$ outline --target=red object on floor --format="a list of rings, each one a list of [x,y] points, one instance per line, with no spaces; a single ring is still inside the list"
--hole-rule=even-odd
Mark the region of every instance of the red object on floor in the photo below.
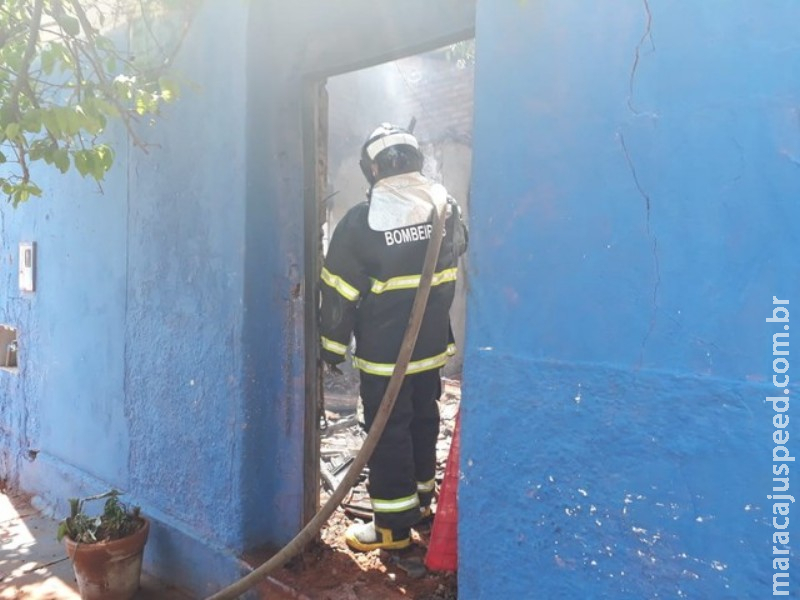
[[[430,570],[437,571],[457,571],[458,565],[457,542],[458,508],[457,496],[459,475],[460,417],[460,411],[457,416],[451,446],[449,453],[432,530],[424,565]]]

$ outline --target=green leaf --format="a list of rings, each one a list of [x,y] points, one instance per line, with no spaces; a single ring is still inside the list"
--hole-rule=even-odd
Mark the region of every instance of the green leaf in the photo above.
[[[95,44],[98,49],[103,51],[112,53],[116,51],[115,43],[109,38],[105,36],[101,35],[95,35],[94,40]]]
[[[76,107],[76,111],[80,113],[81,117],[81,122],[82,128],[92,135],[96,135],[100,133],[104,127],[105,123],[105,118],[101,115],[92,98],[86,98],[83,104]]]
[[[37,109],[31,109],[23,114],[21,122],[22,127],[26,132],[39,133],[42,127],[42,117],[41,110]]]
[[[147,104],[144,93],[138,94],[136,99],[135,108],[136,112],[140,115],[144,115],[147,111]]]
[[[89,150],[81,150],[75,152],[73,158],[74,164],[81,176],[85,177],[91,173],[93,169],[93,156]]]
[[[6,157],[4,153],[0,152],[0,164],[2,164],[6,162],[7,161]]]
[[[81,107],[85,116],[84,128],[92,135],[97,135],[105,129],[107,122],[105,115],[101,112],[98,101],[95,97],[86,97]]]
[[[21,131],[21,127],[20,123],[13,122],[6,125],[5,131],[5,135],[9,140],[13,139],[17,137]]]
[[[61,542],[68,533],[68,529],[66,521],[60,521],[58,528],[56,538],[58,542]]]
[[[97,147],[97,155],[101,164],[103,168],[104,172],[109,170],[113,164],[115,156],[113,149],[109,146],[104,144]]]
[[[91,174],[98,182],[104,179],[105,174],[110,168],[112,166],[114,157],[112,149],[106,145],[99,145],[93,149],[94,155],[92,161],[92,169]]]
[[[57,107],[53,109],[58,129],[63,135],[71,135],[70,128],[70,116],[71,110],[66,107]]]
[[[97,108],[100,112],[108,117],[112,118],[116,118],[120,116],[120,112],[114,104],[102,98],[95,99],[95,104]]]
[[[61,63],[60,70],[63,73],[67,69],[72,69],[74,66],[74,57],[64,44],[53,43],[52,46],[54,52]]]
[[[44,126],[50,134],[57,137],[61,136],[62,132],[57,115],[57,108],[50,109],[44,110],[41,115],[42,121]]]
[[[21,67],[24,50],[24,44],[16,44],[2,49],[6,50],[5,51],[3,56],[6,68],[9,68],[12,72],[16,72]]]
[[[93,135],[97,135],[102,132],[105,126],[106,122],[105,118],[101,115],[94,117],[86,117],[84,124],[84,128],[89,134]]]
[[[31,161],[35,161],[40,160],[48,153],[51,147],[51,142],[46,140],[40,140],[42,139],[33,141],[29,148],[28,154]]]
[[[161,76],[158,80],[159,87],[161,92],[161,97],[168,102],[177,99],[180,89],[176,81],[166,76]]]
[[[79,105],[65,110],[67,126],[65,133],[68,135],[77,135],[81,130],[85,128],[88,120],[85,115],[83,110]]]
[[[57,22],[67,35],[74,37],[80,35],[80,24],[78,19],[69,15],[62,14],[56,17]]]
[[[58,146],[50,142],[42,153],[42,157],[47,165],[53,164],[54,160],[54,153],[58,150]]]
[[[12,203],[15,208],[20,204],[28,200],[30,196],[30,194],[28,190],[24,188],[17,188],[14,192],[12,198]]]
[[[60,171],[62,174],[68,172],[70,165],[70,161],[68,152],[66,148],[60,148],[54,152],[52,158],[55,165]]]

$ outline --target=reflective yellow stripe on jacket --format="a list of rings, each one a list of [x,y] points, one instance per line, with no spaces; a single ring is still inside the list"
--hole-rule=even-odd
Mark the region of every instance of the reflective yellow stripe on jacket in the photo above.
[[[435,491],[435,478],[425,482],[417,482],[417,491],[420,493],[429,493]]]
[[[455,344],[449,344],[446,351],[438,355],[420,360],[412,361],[408,364],[407,374],[413,374],[435,369],[440,368],[445,365],[449,357],[454,355],[456,350]],[[391,376],[395,366],[395,363],[377,363],[365,360],[363,358],[353,357],[353,366],[369,374],[381,376]]]
[[[358,290],[339,276],[333,274],[325,268],[323,268],[321,274],[322,281],[340,293],[346,300],[354,301],[358,300],[360,294]]]
[[[347,346],[342,344],[321,335],[321,344],[323,348],[331,352],[342,356],[346,356]]]
[[[421,279],[421,275],[407,275],[392,278],[386,281],[372,280],[371,292],[374,294],[380,294],[386,291],[409,289],[414,289],[418,288]],[[434,274],[432,278],[432,286],[436,286],[444,283],[456,281],[457,277],[457,267],[453,267]]]
[[[419,505],[419,499],[416,493],[410,496],[393,500],[387,500],[372,498],[371,501],[374,512],[393,513],[401,512],[418,507]]]

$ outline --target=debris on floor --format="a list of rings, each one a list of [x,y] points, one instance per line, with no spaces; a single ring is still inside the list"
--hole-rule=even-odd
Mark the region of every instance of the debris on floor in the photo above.
[[[320,540],[273,576],[283,584],[312,600],[409,600],[456,600],[457,590],[455,574],[428,571],[423,564],[431,529],[412,530],[412,547],[400,552],[375,551],[367,553],[352,552],[343,540],[347,527],[356,520],[367,521],[373,517],[366,487],[368,473],[366,468],[356,485],[322,530]],[[321,505],[325,502],[345,473],[366,436],[358,423],[357,400],[357,385],[346,388],[346,382],[339,381],[334,389],[326,382],[324,427],[321,433]],[[445,378],[440,403],[440,432],[437,447],[437,484],[441,485],[460,401],[460,381]]]

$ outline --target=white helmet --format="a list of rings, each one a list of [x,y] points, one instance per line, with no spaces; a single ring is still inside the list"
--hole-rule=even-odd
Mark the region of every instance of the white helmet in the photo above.
[[[362,147],[360,165],[361,169],[369,183],[373,186],[379,179],[403,173],[422,171],[424,159],[417,140],[408,130],[383,122],[367,139]],[[373,170],[373,165],[377,167],[377,175]]]

